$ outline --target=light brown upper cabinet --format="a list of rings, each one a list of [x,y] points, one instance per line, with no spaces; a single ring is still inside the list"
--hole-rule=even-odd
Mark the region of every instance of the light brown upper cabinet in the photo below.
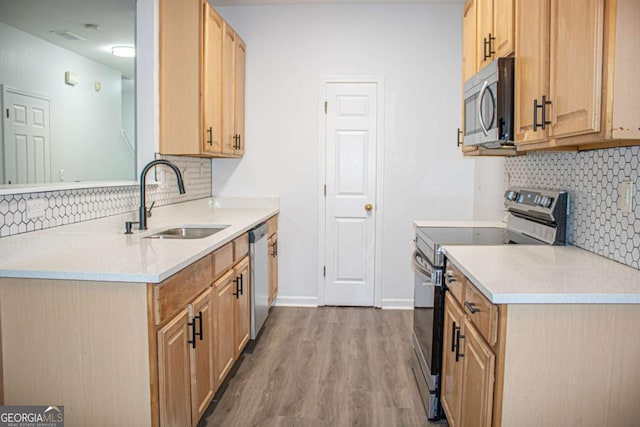
[[[234,72],[235,92],[234,125],[236,139],[235,154],[240,156],[244,155],[245,107],[245,90],[246,60],[246,46],[243,40],[236,34],[235,55],[235,68]]]
[[[462,33],[463,35],[462,67],[463,65],[462,74],[463,78],[462,84],[474,75],[477,69],[476,62],[476,51],[475,47],[476,27],[476,0],[468,0],[465,4],[463,11]]]
[[[244,115],[245,93],[245,69],[246,45],[238,35],[229,25],[225,23],[223,34],[222,54],[223,58],[222,89],[222,103],[223,107],[222,122],[222,154],[228,156],[240,156],[244,154]]]
[[[511,55],[514,51],[514,0],[476,0],[476,38],[475,42],[477,71],[486,65],[499,57],[503,57]]]
[[[462,65],[462,85],[486,64],[500,56],[508,56],[512,54],[514,42],[513,31],[513,0],[506,1],[502,0],[485,1],[481,0],[466,0],[463,10],[462,30],[463,34]],[[513,149],[487,149],[476,146],[468,146],[464,144],[464,101],[463,99],[462,118],[463,127],[457,130],[457,143],[465,156],[510,156],[516,154]],[[484,50],[485,42],[482,37],[482,33],[491,34],[492,49],[498,52],[487,57]]]
[[[514,92],[515,92],[515,138],[517,143],[528,143],[547,140],[548,126],[534,126],[534,111],[536,119],[543,114],[538,114],[537,103],[545,102],[549,95],[549,4],[548,0],[517,0],[516,5],[517,14],[516,21],[516,52]]]
[[[203,111],[203,129],[202,150],[207,153],[221,153],[222,137],[222,55],[221,48],[224,22],[206,0],[203,4],[203,14],[204,38],[202,83],[203,93],[202,105]]]
[[[640,137],[640,129],[636,120],[640,115],[640,106],[636,101],[640,93],[640,86],[634,76],[639,61],[635,52],[640,41],[640,3],[635,0],[587,0],[578,7],[569,0],[516,0],[516,79],[515,84],[516,126],[515,135],[519,150],[563,148],[584,149],[637,144]]]
[[[227,138],[226,132],[235,132],[236,121],[244,125],[244,112],[235,111],[238,106],[244,109],[244,49],[241,56],[242,64],[239,68],[235,63],[235,53],[237,36],[233,30],[205,0],[159,0],[160,137],[160,154],[185,155],[201,157],[240,157],[245,151],[233,148],[234,134]],[[236,101],[236,80],[242,81],[242,102]],[[242,73],[242,78],[235,76],[236,70]],[[228,39],[228,34],[232,34],[230,46]],[[242,116],[238,121],[235,116]]]

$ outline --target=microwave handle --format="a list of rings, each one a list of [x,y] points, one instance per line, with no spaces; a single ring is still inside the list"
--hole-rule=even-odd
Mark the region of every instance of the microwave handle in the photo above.
[[[485,81],[481,90],[478,102],[478,115],[480,124],[483,132],[485,136],[488,136],[488,131],[486,123],[485,123],[483,115],[482,102],[487,91],[489,91],[489,94],[491,97],[495,108],[495,101],[491,92],[489,88],[489,80]],[[493,117],[489,126],[493,125]]]

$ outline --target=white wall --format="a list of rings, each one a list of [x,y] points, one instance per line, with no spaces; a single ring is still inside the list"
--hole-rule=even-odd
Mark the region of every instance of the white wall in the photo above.
[[[0,83],[13,88],[44,96],[51,100],[52,179],[57,182],[59,169],[64,170],[64,181],[118,179],[122,180],[133,179],[134,161],[120,140],[121,118],[121,74],[117,71],[2,23],[0,23]],[[65,71],[71,71],[79,75],[79,83],[73,87],[65,84]],[[93,90],[96,80],[103,85],[100,93]]]
[[[383,237],[382,294],[382,305],[412,307],[413,275],[410,265],[413,231],[412,222],[417,219],[471,219],[473,214],[474,160],[463,159],[456,145],[456,130],[461,124],[461,4],[397,5],[257,6],[217,8],[222,16],[232,24],[247,44],[246,155],[242,160],[214,159],[213,194],[221,196],[281,196],[280,235],[279,303],[315,303],[318,292],[318,207],[320,191],[318,149],[319,127],[319,83],[321,76],[380,76],[384,78],[385,92],[384,174]]]
[[[504,175],[505,165],[505,159],[500,157],[493,158],[488,157],[475,159],[475,168],[474,181],[475,185],[474,196],[474,213],[473,217],[475,220],[502,221],[504,216],[504,201],[503,197],[505,189]]]

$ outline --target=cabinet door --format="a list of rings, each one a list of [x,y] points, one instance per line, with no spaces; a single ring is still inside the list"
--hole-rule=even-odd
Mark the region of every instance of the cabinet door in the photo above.
[[[271,249],[270,253],[271,255],[269,263],[269,272],[270,288],[271,300],[275,299],[277,295],[278,291],[278,236],[276,232],[270,237],[271,243]]]
[[[235,294],[235,357],[238,357],[250,339],[251,317],[251,301],[250,297],[251,289],[251,285],[249,271],[249,258],[245,257],[235,268],[235,280],[240,282]]]
[[[584,0],[579,7],[573,2],[566,0],[551,0],[550,75],[550,87],[553,117],[550,137],[558,137],[598,132],[600,128],[602,81],[604,0]]]
[[[466,427],[491,427],[492,415],[494,381],[495,355],[483,340],[469,319],[464,319],[462,347],[461,352],[465,354],[462,359],[463,366],[462,385],[462,396],[459,422]]]
[[[495,39],[493,42],[494,51],[496,52],[494,58],[509,56],[514,52],[514,0],[493,0],[493,28]]]
[[[202,75],[203,97],[202,101],[203,121],[201,141],[202,141],[202,151],[213,154],[221,152],[222,122],[222,50],[223,20],[208,3],[208,1],[203,1],[203,25],[204,31],[203,54],[203,71]]]
[[[462,72],[463,78],[463,85],[471,77],[475,74],[477,68],[476,59],[476,0],[468,0],[464,6],[463,15],[463,22],[462,26],[463,36],[463,59],[462,57],[463,68]]]
[[[268,303],[270,307],[274,298],[274,289],[275,289],[273,281],[274,279],[273,273],[274,267],[275,248],[274,241],[274,234],[268,238],[268,252],[269,258],[268,262],[269,276],[269,286]]]
[[[445,299],[443,350],[443,354],[441,388],[441,400],[443,408],[447,416],[448,422],[451,427],[460,426],[460,412],[461,390],[462,359],[456,360],[456,345],[459,341],[458,337],[461,333],[462,323],[464,314],[461,308],[449,292]]]
[[[476,3],[477,23],[476,42],[476,52],[477,70],[479,70],[492,61],[493,57],[490,54],[489,38],[494,36],[493,31],[493,0],[477,0]],[[492,41],[494,47],[496,43]]]
[[[159,82],[160,100],[159,104],[160,124],[160,154],[200,154],[200,127],[201,123],[200,100],[200,48],[201,44],[200,21],[201,0],[159,0]]]
[[[195,426],[208,407],[213,397],[215,390],[214,358],[213,337],[213,289],[210,288],[199,297],[192,303],[192,320],[195,324],[197,334],[195,349],[191,352],[192,356],[191,364],[192,368],[192,377],[194,380],[192,384],[192,417]]]
[[[232,367],[235,360],[234,341],[234,321],[235,299],[235,285],[233,281],[236,272],[232,269],[214,283],[215,300],[214,303],[214,361],[216,368],[216,380],[217,384],[221,384]]]
[[[190,393],[191,387],[189,339],[191,339],[189,322],[189,308],[185,308],[157,333],[158,345],[158,373],[160,421],[160,426],[189,426],[192,422],[191,398]]]
[[[242,156],[245,151],[245,95],[246,53],[246,46],[244,42],[240,37],[236,35],[235,54],[235,94],[234,117],[235,136],[237,137],[236,145],[234,151],[236,155]]]
[[[236,35],[232,28],[224,21],[223,29],[222,58],[222,153],[230,155],[234,154],[234,135],[235,131],[234,122],[235,94],[234,92],[235,72],[235,47]]]
[[[549,69],[549,0],[516,0],[516,28],[515,97],[515,143],[528,143],[547,141],[549,126],[542,130],[539,126],[534,133],[534,100],[541,104],[543,95],[549,100],[549,87],[548,83]],[[541,109],[538,109],[538,123],[541,123],[542,116]],[[547,112],[551,111],[545,106]]]

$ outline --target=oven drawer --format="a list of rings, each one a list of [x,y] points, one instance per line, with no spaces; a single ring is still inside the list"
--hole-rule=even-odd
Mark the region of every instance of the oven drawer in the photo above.
[[[497,306],[491,303],[471,282],[467,281],[464,296],[464,300],[463,304],[465,312],[471,321],[490,346],[495,345],[497,338],[498,311]]]
[[[446,279],[446,285],[448,289],[458,302],[462,304],[463,300],[463,295],[465,284],[467,280],[463,273],[456,267],[452,263],[447,264],[445,275]]]

